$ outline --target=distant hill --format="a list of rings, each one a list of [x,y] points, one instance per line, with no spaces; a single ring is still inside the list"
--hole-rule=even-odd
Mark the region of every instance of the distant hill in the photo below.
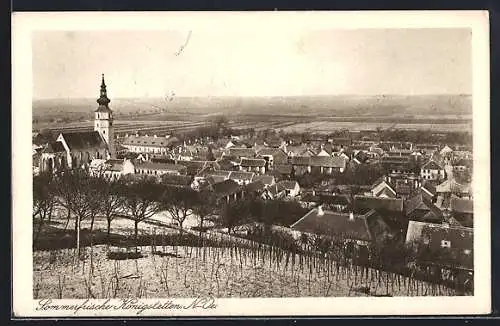
[[[110,105],[117,115],[133,116],[157,112],[161,112],[175,114],[208,116],[214,114],[239,115],[295,115],[316,117],[320,116],[329,117],[398,117],[417,118],[421,117],[430,118],[463,118],[470,119],[472,115],[472,97],[468,95],[434,95],[412,96],[389,95],[369,96],[346,96],[308,96],[272,97],[178,97],[168,101],[161,98],[129,99],[111,99]],[[97,104],[95,99],[83,99],[46,99],[33,101],[33,117],[68,115],[75,117],[88,117]]]

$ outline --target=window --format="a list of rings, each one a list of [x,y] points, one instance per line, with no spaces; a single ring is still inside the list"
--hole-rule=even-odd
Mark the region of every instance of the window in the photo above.
[[[451,241],[443,240],[441,240],[441,247],[444,248],[451,248]]]

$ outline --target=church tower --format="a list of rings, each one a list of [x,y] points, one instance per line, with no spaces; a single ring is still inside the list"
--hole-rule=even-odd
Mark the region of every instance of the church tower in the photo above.
[[[100,97],[97,99],[98,107],[95,111],[94,131],[98,131],[106,142],[108,146],[110,155],[113,159],[115,157],[114,144],[113,114],[109,106],[110,101],[107,95],[106,85],[104,79],[104,75],[103,73],[100,89]]]

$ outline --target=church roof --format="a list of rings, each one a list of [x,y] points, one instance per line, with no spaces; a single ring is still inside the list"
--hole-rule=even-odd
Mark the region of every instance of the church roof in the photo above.
[[[98,131],[90,131],[88,132],[83,132],[61,133],[61,134],[70,150],[78,150],[100,148],[100,149],[107,148],[107,144]]]
[[[65,149],[62,143],[63,142],[57,141],[53,142],[50,142],[44,150],[44,152],[49,153],[54,153],[65,152]]]

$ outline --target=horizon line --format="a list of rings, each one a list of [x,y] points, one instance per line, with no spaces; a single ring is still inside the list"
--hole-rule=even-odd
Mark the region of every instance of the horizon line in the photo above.
[[[414,97],[437,96],[472,96],[472,93],[437,93],[415,94],[382,93],[384,94],[322,94],[300,95],[219,95],[213,96],[209,95],[199,96],[191,95],[193,96],[184,95],[186,96],[177,96],[173,97],[182,99],[190,98],[297,98],[320,97],[376,97],[385,96],[392,97],[390,96],[399,97]],[[83,97],[41,97],[37,98],[33,97],[31,101],[48,100],[60,100],[95,99],[99,96],[91,97]],[[162,99],[166,96],[155,96],[115,97],[111,97],[111,99],[119,100],[122,99]]]

